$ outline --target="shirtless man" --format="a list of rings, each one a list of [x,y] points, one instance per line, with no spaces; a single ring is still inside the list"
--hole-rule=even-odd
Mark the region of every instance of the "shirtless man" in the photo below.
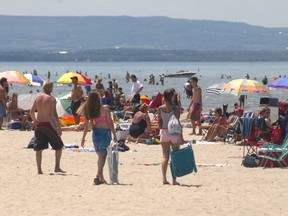
[[[7,79],[3,77],[3,78],[0,79],[0,130],[3,130],[2,127],[4,117],[6,117],[6,109],[7,111],[6,102],[6,89],[8,88],[8,84]]]
[[[81,104],[81,100],[83,96],[83,91],[80,85],[78,85],[78,78],[77,76],[73,76],[72,78],[71,76],[73,87],[72,86],[71,99],[71,106],[72,114],[73,114],[76,125],[78,125],[80,122],[80,117],[77,113],[77,111]]]
[[[46,142],[49,142],[52,147],[55,151],[55,167],[54,172],[65,172],[60,167],[60,162],[62,153],[62,149],[64,145],[60,137],[62,133],[57,114],[56,109],[56,102],[55,98],[50,95],[53,89],[53,84],[50,80],[44,81],[43,89],[43,93],[36,97],[31,109],[30,114],[33,120],[35,128],[35,134],[36,140],[34,148],[36,152],[36,159],[38,174],[43,174],[41,166],[42,158],[42,151],[48,147]],[[37,109],[37,118],[35,113]]]
[[[201,123],[200,116],[202,109],[202,91],[200,87],[198,85],[198,78],[196,77],[191,77],[189,81],[189,82],[193,88],[193,95],[190,103],[188,109],[187,109],[189,113],[192,126],[192,132],[190,135],[196,134],[196,127],[195,122],[197,121],[199,127],[201,128]],[[200,128],[199,131],[198,135],[202,135],[202,131]]]

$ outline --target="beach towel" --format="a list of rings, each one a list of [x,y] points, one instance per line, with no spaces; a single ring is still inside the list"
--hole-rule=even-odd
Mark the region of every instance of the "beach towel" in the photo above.
[[[249,138],[251,135],[252,127],[253,129],[254,118],[248,117],[241,117],[240,119],[241,127],[242,135],[247,138]]]

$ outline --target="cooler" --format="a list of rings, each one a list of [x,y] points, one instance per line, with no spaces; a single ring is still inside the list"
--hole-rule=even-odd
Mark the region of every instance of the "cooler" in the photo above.
[[[275,148],[272,153],[268,153],[267,155],[267,148],[259,148],[258,151],[258,155],[265,155],[269,156],[270,155],[276,158],[277,158],[282,155],[282,153],[283,149],[279,148]],[[262,160],[266,160],[268,159],[259,158],[260,164],[260,166],[265,167],[273,168],[274,167],[280,167],[279,163],[275,161],[270,160],[266,161],[264,161]],[[284,164],[282,161],[281,165],[284,166],[285,166],[285,163],[287,164],[288,164],[288,157],[285,158],[285,162]],[[270,148],[269,152],[271,150]],[[262,164],[262,161],[264,162]]]
[[[270,116],[271,123],[275,123],[278,119],[279,112],[279,108],[278,104],[279,100],[278,98],[274,98],[262,97],[264,98],[260,98],[259,110],[260,109],[264,107],[268,107],[270,110],[271,111]]]

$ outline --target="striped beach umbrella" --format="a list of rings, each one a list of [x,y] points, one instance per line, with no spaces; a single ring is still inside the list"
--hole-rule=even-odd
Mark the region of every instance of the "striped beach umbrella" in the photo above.
[[[212,85],[207,88],[206,87],[206,91],[208,94],[219,95],[221,91],[226,84],[227,83],[220,83]]]
[[[220,92],[220,94],[231,94],[237,96],[253,94],[258,94],[264,96],[271,96],[269,91],[267,87],[266,87],[261,83],[254,80],[246,79],[235,79],[237,80],[233,80],[227,83]]]
[[[40,77],[34,74],[24,74],[25,77],[29,80],[31,85],[36,86],[42,86],[44,82],[44,80]]]

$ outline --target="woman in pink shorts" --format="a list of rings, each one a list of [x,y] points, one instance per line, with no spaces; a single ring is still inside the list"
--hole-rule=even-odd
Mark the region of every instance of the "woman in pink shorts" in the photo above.
[[[170,184],[167,180],[166,176],[169,159],[170,146],[172,146],[173,151],[178,150],[179,150],[180,144],[184,143],[182,132],[181,135],[173,136],[168,133],[168,123],[170,119],[170,117],[174,114],[178,119],[179,121],[180,112],[178,108],[173,108],[172,102],[174,93],[171,89],[167,89],[166,91],[165,89],[163,96],[164,100],[164,104],[158,108],[158,119],[159,127],[161,130],[160,139],[162,147],[163,157],[162,164],[162,168],[163,184]],[[173,185],[179,185],[179,183],[175,180],[177,179],[173,179]]]

